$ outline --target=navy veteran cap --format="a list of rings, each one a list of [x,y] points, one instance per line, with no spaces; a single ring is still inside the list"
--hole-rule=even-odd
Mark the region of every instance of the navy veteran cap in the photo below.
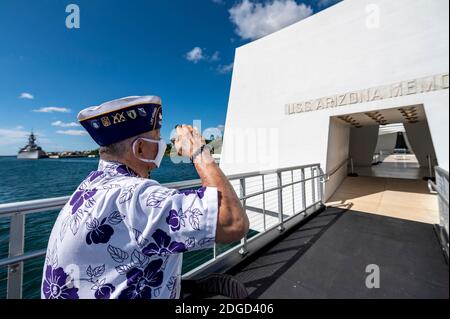
[[[160,128],[162,123],[162,110],[161,99],[156,96],[133,96],[119,99],[104,103],[100,105],[87,108],[79,112],[78,117],[79,122],[87,131],[97,144],[101,146],[107,146],[125,139],[150,131]]]

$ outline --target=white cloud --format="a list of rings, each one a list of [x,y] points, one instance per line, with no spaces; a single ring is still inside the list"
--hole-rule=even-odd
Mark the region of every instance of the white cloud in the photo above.
[[[17,150],[27,144],[28,138],[30,132],[26,130],[22,126],[18,126],[13,129],[5,128],[0,128],[0,146],[12,146],[17,148]],[[47,143],[49,141],[42,132],[34,131],[35,135],[36,135],[38,140],[38,144]]]
[[[194,63],[197,63],[202,60],[206,58],[205,57],[203,54],[203,50],[199,47],[194,47],[193,49],[186,54],[186,59]]]
[[[72,136],[82,136],[87,135],[87,132],[82,130],[59,130],[55,133],[60,134]]]
[[[33,100],[34,98],[35,97],[31,94],[26,92],[22,92],[24,93],[21,93],[19,97],[20,99],[24,99]]]
[[[219,51],[215,51],[211,57],[210,56],[210,61],[212,62],[219,61],[220,59],[220,53]]]
[[[75,122],[66,123],[61,121],[56,121],[51,124],[52,126],[56,126],[65,128],[72,127],[77,127],[81,125]]]
[[[201,61],[214,62],[216,62],[220,60],[220,52],[216,51],[210,56],[206,54],[205,50],[199,47],[194,47],[193,49],[186,54],[186,59],[191,62],[195,64]]]
[[[30,131],[25,130],[22,126],[18,126],[13,129],[5,128],[0,128],[0,155],[16,155],[19,149],[23,147],[27,144]],[[37,144],[42,147],[46,150],[50,147],[55,147],[51,140],[46,137],[44,133],[39,131],[34,131],[35,135],[37,138]]]
[[[217,71],[221,74],[225,74],[231,72],[233,68],[233,63],[226,65],[219,65],[217,69]]]
[[[279,30],[285,27],[301,20],[313,14],[313,8],[302,3],[300,5],[293,0],[275,0],[265,3],[255,3],[250,0],[243,0],[233,6],[229,11],[230,15],[230,19],[236,26],[235,32],[243,39],[247,39],[254,40]]]
[[[8,145],[21,144],[26,144],[29,132],[22,130],[24,129],[19,129],[15,128],[17,129],[0,129],[0,145],[4,146]]]
[[[42,107],[42,108],[34,110],[33,111],[33,112],[46,113],[51,113],[55,112],[64,113],[70,113],[71,111],[70,109],[61,107]]]

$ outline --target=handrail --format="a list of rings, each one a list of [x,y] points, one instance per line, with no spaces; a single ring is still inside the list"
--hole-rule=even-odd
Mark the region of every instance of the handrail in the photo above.
[[[448,180],[449,178],[449,172],[442,168],[438,166],[435,166],[434,169],[441,174]]]
[[[350,159],[351,158],[347,158],[341,162],[337,167],[330,172],[326,172],[327,178],[328,181],[330,177],[336,173],[346,164],[347,164]]]
[[[51,210],[61,208],[70,198],[70,196],[64,196],[62,197],[41,199],[0,204],[0,217],[4,217],[8,215],[20,213],[25,214],[47,210]],[[308,165],[305,165],[289,167],[285,168],[251,172],[247,173],[230,175],[226,176],[230,180],[234,180],[244,178],[256,177],[257,176],[274,174],[294,170],[316,166],[321,166],[318,164],[312,164]],[[201,185],[201,180],[198,179],[184,181],[167,183],[162,184],[164,187],[176,189],[183,189],[191,187],[196,187]]]
[[[440,243],[448,264],[449,256],[449,243],[448,239],[449,235],[448,231],[449,223],[449,173],[441,167],[436,166],[434,169],[435,175],[434,173],[435,178],[428,179],[428,186],[431,192],[438,195],[439,211],[439,224],[435,224],[434,227]]]
[[[0,204],[0,217],[5,217],[5,215],[16,214],[25,214],[47,210],[57,209],[65,205],[65,204],[70,198],[70,196],[62,196],[64,197],[49,198],[18,202],[7,203],[5,204]]]
[[[276,169],[271,169],[227,176],[230,181],[239,180],[241,191],[239,198],[245,207],[246,200],[258,196],[263,196],[263,207],[262,211],[264,222],[264,226],[259,235],[276,228],[281,232],[285,229],[284,225],[290,218],[283,220],[283,190],[288,187],[292,187],[292,198],[293,202],[292,211],[294,217],[304,213],[309,214],[305,212],[316,205],[322,205],[322,187],[327,174],[323,173],[319,164],[310,164]],[[23,262],[46,255],[46,250],[39,250],[24,253],[25,226],[25,216],[31,213],[46,212],[62,208],[69,201],[70,195],[61,197],[41,199],[10,203],[0,204],[0,218],[11,216],[9,246],[9,257],[0,259],[0,268],[8,266],[8,298],[21,298],[22,292]],[[278,221],[276,225],[266,228],[266,212],[264,198],[266,193],[277,191],[278,205]],[[201,179],[167,183],[161,185],[173,189],[184,189],[201,186]],[[245,188],[246,183],[259,183],[258,178],[255,182],[246,178],[262,177],[262,189],[251,193],[246,193]],[[301,183],[301,192],[298,196],[302,199],[303,203],[300,210],[295,210],[294,186]],[[264,182],[264,176],[276,174],[277,186],[265,189]],[[240,244],[239,254],[243,256],[248,254],[247,244],[257,239],[251,240],[243,239]],[[312,204],[306,205],[305,186],[312,187]],[[300,180],[294,181],[294,171],[300,171]],[[311,169],[311,176],[306,178],[304,169]],[[220,253],[221,259],[226,254],[233,249]],[[214,245],[214,260],[216,260],[216,249]],[[284,172],[291,172],[290,176],[283,175]],[[196,268],[203,267],[204,263]]]
[[[294,182],[289,183],[281,185],[282,186],[277,186],[267,189],[263,191],[256,192],[249,195],[239,197],[239,200],[246,200],[253,197],[261,195],[265,193],[267,193],[290,186],[297,185],[295,184],[303,183],[307,181],[313,180],[327,175],[323,174],[322,175],[318,175],[310,178],[308,178]]]
[[[438,185],[430,179],[428,181],[428,187],[430,192],[438,195],[439,197],[448,208],[449,206],[449,199],[445,197],[445,193],[444,195]],[[439,176],[445,178],[448,182],[449,178],[449,172],[442,168],[438,166],[433,167],[438,174],[439,172]]]
[[[46,250],[40,250],[38,251],[34,251],[17,256],[0,259],[0,268],[13,264],[31,259],[45,255]],[[267,189],[263,191],[256,192],[245,196],[239,197],[239,200],[244,200],[267,193],[274,191],[280,188],[284,188],[316,179],[322,177],[326,176],[326,174],[321,174],[323,175],[319,175],[283,185],[279,187],[274,187]],[[67,197],[59,197],[58,200]],[[186,185],[191,185],[190,183],[186,183]],[[53,206],[45,206],[48,207],[56,207],[52,205]],[[66,198],[68,199],[71,197],[69,196]],[[31,202],[35,202],[33,201],[29,201],[27,203]],[[35,200],[36,202],[40,200]],[[66,203],[64,202],[63,206]],[[168,184],[163,184],[166,185]]]
[[[448,208],[449,206],[449,200],[446,198],[444,196],[441,191],[437,186],[432,180],[428,180],[428,187],[431,193],[436,194],[438,195],[441,200],[445,203]]]
[[[32,259],[43,256],[46,254],[46,249],[41,249],[43,250],[38,250],[30,252],[17,256],[10,257],[6,258],[0,260],[0,268],[4,267],[31,259]]]

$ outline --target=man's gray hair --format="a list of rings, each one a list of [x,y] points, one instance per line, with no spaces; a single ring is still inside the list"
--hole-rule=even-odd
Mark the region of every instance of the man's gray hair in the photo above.
[[[107,146],[103,146],[99,148],[99,153],[100,157],[104,156],[108,157],[121,158],[123,155],[132,150],[132,145],[135,140],[140,137],[146,137],[145,133],[143,133],[118,142]]]
[[[106,156],[120,157],[127,153],[131,149],[133,140],[136,138],[132,137],[107,146],[104,146],[100,147],[99,152],[100,156],[103,156],[108,155]]]

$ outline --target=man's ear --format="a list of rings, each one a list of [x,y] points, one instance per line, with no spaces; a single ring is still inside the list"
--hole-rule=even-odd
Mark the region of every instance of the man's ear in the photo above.
[[[136,144],[137,144],[136,147],[136,151],[138,155],[143,155],[144,151],[143,153],[143,140],[141,139],[139,139]]]
[[[143,140],[140,139],[136,140],[136,141],[132,143],[132,152],[135,153],[137,154],[135,155],[141,155],[142,153],[142,141]]]

